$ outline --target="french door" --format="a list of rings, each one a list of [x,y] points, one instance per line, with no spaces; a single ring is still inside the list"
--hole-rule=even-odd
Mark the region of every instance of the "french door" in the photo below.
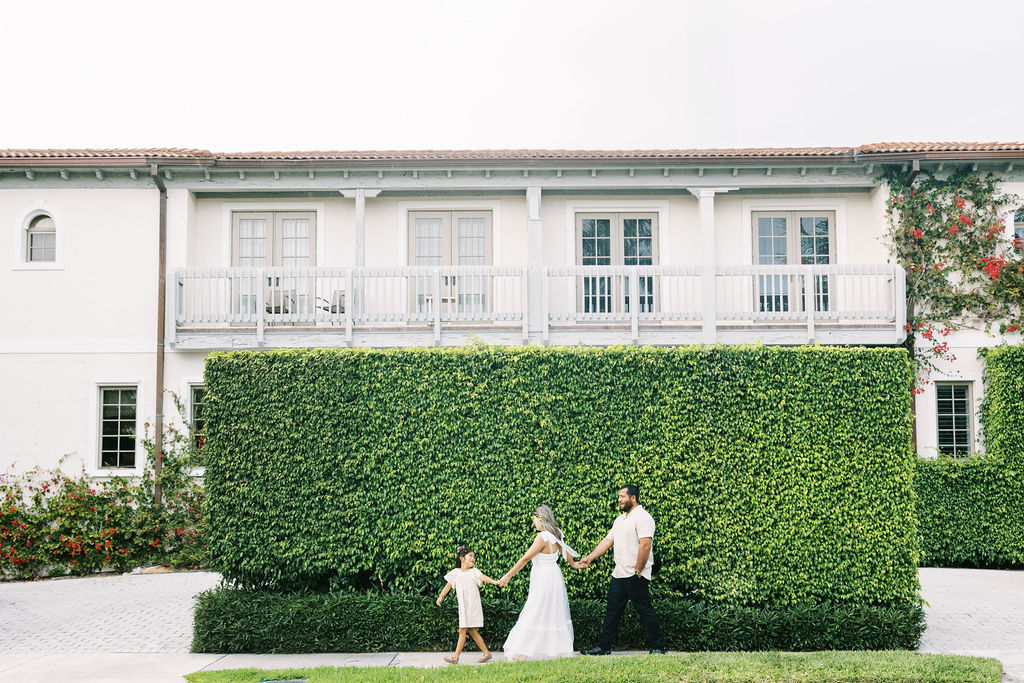
[[[576,215],[577,249],[577,266],[644,266],[657,264],[657,213],[581,213]],[[580,277],[577,283],[577,310],[584,313],[629,313],[635,304],[641,313],[655,312],[657,283],[652,276],[638,276],[635,287],[629,278],[599,273]]]
[[[756,212],[752,213],[755,265],[827,265],[835,262],[835,213],[831,211],[813,212]],[[755,286],[755,311],[762,313],[780,313],[805,311],[804,279],[798,275],[782,274],[757,275]],[[815,273],[812,277],[814,289],[813,297],[816,312],[827,312],[833,310],[832,299],[834,292],[828,275]]]
[[[248,268],[275,267],[294,268],[315,266],[316,233],[315,212],[282,211],[278,212],[236,212],[232,214],[232,266]],[[236,310],[241,313],[255,313],[258,299],[258,287],[263,287],[266,312],[272,314],[295,313],[307,310],[315,299],[312,278],[272,275],[260,283],[253,278],[243,278],[234,284]]]
[[[457,266],[490,265],[492,261],[492,215],[490,211],[418,211],[409,213],[409,263],[416,266]],[[410,284],[413,311],[422,314],[432,314],[436,304],[444,315],[486,312],[490,303],[491,278],[485,275],[441,275],[439,291],[435,293],[435,284],[433,276],[416,276]],[[435,295],[441,300],[435,302]]]

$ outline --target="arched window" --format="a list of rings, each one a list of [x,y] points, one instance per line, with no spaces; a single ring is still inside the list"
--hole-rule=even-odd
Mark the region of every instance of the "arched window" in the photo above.
[[[53,218],[47,214],[40,214],[31,219],[27,230],[26,249],[26,261],[31,262],[56,262],[56,227]]]

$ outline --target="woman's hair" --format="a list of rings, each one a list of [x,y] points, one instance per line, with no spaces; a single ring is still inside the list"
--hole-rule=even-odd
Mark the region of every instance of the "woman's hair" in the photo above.
[[[542,530],[550,532],[558,539],[564,540],[564,536],[551,509],[546,505],[542,504],[536,507],[533,514],[540,519]]]
[[[455,563],[455,568],[460,568],[462,559],[467,555],[474,551],[468,546],[463,546],[457,547],[457,555]]]

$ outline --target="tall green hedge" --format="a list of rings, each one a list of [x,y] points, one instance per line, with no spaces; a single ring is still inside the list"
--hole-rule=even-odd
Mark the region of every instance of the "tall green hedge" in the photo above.
[[[434,594],[458,544],[467,542],[477,550],[478,567],[496,578],[512,565],[532,540],[531,511],[538,502],[550,504],[563,523],[568,542],[584,553],[602,539],[615,518],[615,490],[626,481],[640,484],[642,502],[657,520],[655,592],[715,603],[755,606],[837,604],[900,605],[918,602],[916,522],[913,503],[909,400],[910,367],[903,350],[757,347],[613,348],[468,347],[452,350],[304,350],[214,353],[206,365],[206,505],[212,567],[240,585],[295,589],[372,589]],[[603,597],[611,564],[605,557],[587,572],[566,571],[571,598]],[[526,578],[510,585],[513,600],[525,595]]]
[[[986,455],[1024,459],[1024,345],[994,347],[983,351],[985,391],[981,406],[981,417]]]
[[[945,458],[918,461],[914,485],[917,490],[923,565],[998,568],[1024,568],[1024,346],[1003,346],[985,350],[984,355],[986,388],[982,404],[981,418],[985,443],[985,454],[964,460]]]

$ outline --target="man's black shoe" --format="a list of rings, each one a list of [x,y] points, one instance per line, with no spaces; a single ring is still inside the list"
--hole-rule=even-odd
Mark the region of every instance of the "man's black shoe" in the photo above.
[[[612,651],[609,649],[603,649],[599,646],[596,646],[589,649],[581,650],[580,653],[582,655],[609,655]]]
[[[667,650],[663,648],[656,648],[651,650],[650,650],[649,654],[656,655],[654,654],[662,655],[667,654]]]

